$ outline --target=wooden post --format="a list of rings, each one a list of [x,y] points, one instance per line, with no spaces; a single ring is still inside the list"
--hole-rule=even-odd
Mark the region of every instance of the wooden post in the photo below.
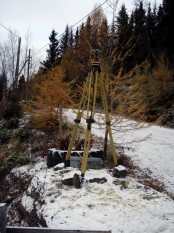
[[[29,90],[29,83],[30,69],[31,55],[30,57],[31,49],[29,49],[29,54],[27,60],[28,64],[27,69],[27,74],[26,87],[25,100],[28,101],[29,99],[29,94],[28,96]]]
[[[30,62],[31,56],[30,58],[31,49],[29,49],[28,61],[27,72],[27,83],[29,81],[30,71]]]
[[[107,150],[108,144],[108,131],[106,126],[105,133],[104,144],[103,157],[104,161],[107,161],[108,162]]]
[[[18,41],[18,45],[17,58],[16,65],[15,76],[14,87],[16,90],[18,83],[19,69],[20,55],[21,43],[21,39],[19,36]]]
[[[59,135],[61,138],[62,134],[62,127],[63,123],[62,110],[62,105],[60,105],[59,108]]]
[[[0,203],[0,233],[6,233],[6,204],[4,203]]]

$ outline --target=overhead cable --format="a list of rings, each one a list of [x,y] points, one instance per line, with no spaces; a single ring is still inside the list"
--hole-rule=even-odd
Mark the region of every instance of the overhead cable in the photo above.
[[[105,0],[105,1],[93,10],[81,19],[69,28],[71,29],[81,22],[82,21],[89,16],[95,11],[98,9],[107,2],[109,1],[107,0]],[[36,51],[34,55],[38,54],[39,53],[46,47],[51,43],[48,43],[42,47],[38,50]],[[60,37],[65,33],[60,33],[62,34],[58,35],[58,37]],[[105,9],[109,7],[110,6],[106,7]]]
[[[9,29],[6,27],[1,23],[0,24],[3,28],[4,28],[9,32],[15,36],[19,38],[21,38],[19,36],[14,33]]]

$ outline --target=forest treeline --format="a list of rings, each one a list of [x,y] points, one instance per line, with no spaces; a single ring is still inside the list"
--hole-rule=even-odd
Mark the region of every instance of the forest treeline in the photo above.
[[[132,118],[138,120],[144,120],[150,122],[155,122],[173,127],[174,125],[174,39],[174,1],[170,0],[163,0],[161,5],[144,4],[143,1],[139,1],[130,15],[123,4],[116,15],[113,11],[113,22],[109,24],[102,8],[96,7],[83,23],[75,29],[67,25],[63,34],[60,38],[54,28],[49,37],[49,46],[46,52],[46,59],[41,62],[38,72],[33,76],[27,84],[24,79],[19,83],[17,92],[20,100],[26,99],[39,108],[45,109],[49,106],[51,110],[60,105],[74,107],[81,93],[83,84],[87,76],[90,69],[91,55],[94,49],[100,50],[100,56],[101,72],[104,76],[109,110],[120,115]],[[1,73],[0,80],[0,99],[2,99],[5,80],[5,74]],[[98,106],[100,109],[100,98],[98,98]],[[21,91],[27,88],[27,92]]]
[[[126,6],[122,5],[120,9],[113,19],[111,25],[108,25],[108,21],[101,8],[94,10],[84,23],[76,29],[66,26],[65,31],[61,38],[57,39],[57,33],[54,29],[49,37],[50,43],[46,60],[42,62],[42,68],[47,70],[62,64],[64,68],[67,67],[66,61],[72,60],[81,67],[89,65],[90,54],[92,49],[97,49],[101,50],[101,57],[111,63],[112,63],[112,72],[115,76],[121,66],[125,73],[129,71],[139,64],[147,60],[154,66],[161,55],[163,54],[172,67],[174,60],[174,47],[173,43],[174,33],[173,25],[174,19],[174,3],[170,0],[164,0],[162,5],[151,5],[150,3],[145,7],[142,1],[139,1],[139,3],[129,16],[127,12]],[[67,78],[70,73],[67,68]],[[70,63],[70,65],[75,66],[75,65]],[[81,73],[81,68],[78,72]]]

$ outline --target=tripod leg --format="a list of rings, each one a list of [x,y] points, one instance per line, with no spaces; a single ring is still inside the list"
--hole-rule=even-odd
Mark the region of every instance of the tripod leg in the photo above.
[[[74,129],[73,130],[70,142],[66,156],[65,162],[65,166],[66,168],[69,164],[69,160],[71,153],[75,138],[76,137],[78,128],[81,120],[85,105],[86,105],[87,97],[87,91],[86,91],[89,81],[89,76],[88,74],[87,80],[85,84],[82,96],[79,107],[77,115],[75,121]]]
[[[87,126],[85,138],[84,149],[82,161],[81,172],[81,177],[83,178],[85,174],[87,166],[88,156],[90,145],[91,137],[91,133],[92,123],[94,123],[94,118],[95,108],[97,92],[98,78],[98,73],[97,71],[94,75],[91,71],[91,81],[89,87],[88,103],[87,114],[87,118],[86,123],[87,121]],[[93,98],[91,102],[91,93]],[[89,115],[90,113],[90,117]]]
[[[117,155],[115,151],[114,143],[112,133],[110,124],[110,120],[107,104],[105,92],[103,80],[103,77],[100,77],[100,84],[99,82],[101,92],[102,100],[105,114],[106,126],[108,133],[109,133],[110,141],[111,148],[114,161],[115,164],[117,164]]]

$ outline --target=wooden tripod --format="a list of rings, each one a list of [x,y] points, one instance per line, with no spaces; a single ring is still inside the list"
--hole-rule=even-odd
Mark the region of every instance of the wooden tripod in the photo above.
[[[107,104],[105,91],[103,79],[103,75],[101,75],[100,62],[98,62],[97,55],[97,50],[95,50],[95,61],[91,62],[91,69],[87,77],[86,83],[85,83],[84,87],[83,92],[79,106],[77,115],[75,120],[75,123],[70,142],[66,156],[65,165],[65,167],[68,166],[72,148],[74,143],[78,128],[81,121],[82,115],[85,108],[87,104],[87,109],[86,124],[87,124],[85,137],[84,148],[81,170],[81,177],[83,178],[85,174],[87,166],[88,156],[90,146],[91,134],[92,124],[95,123],[94,119],[97,91],[98,86],[100,88],[102,100],[105,116],[105,121],[107,130],[109,134],[111,148],[114,161],[115,164],[117,164],[117,155],[115,151],[113,139],[110,122],[110,116],[109,116]]]

